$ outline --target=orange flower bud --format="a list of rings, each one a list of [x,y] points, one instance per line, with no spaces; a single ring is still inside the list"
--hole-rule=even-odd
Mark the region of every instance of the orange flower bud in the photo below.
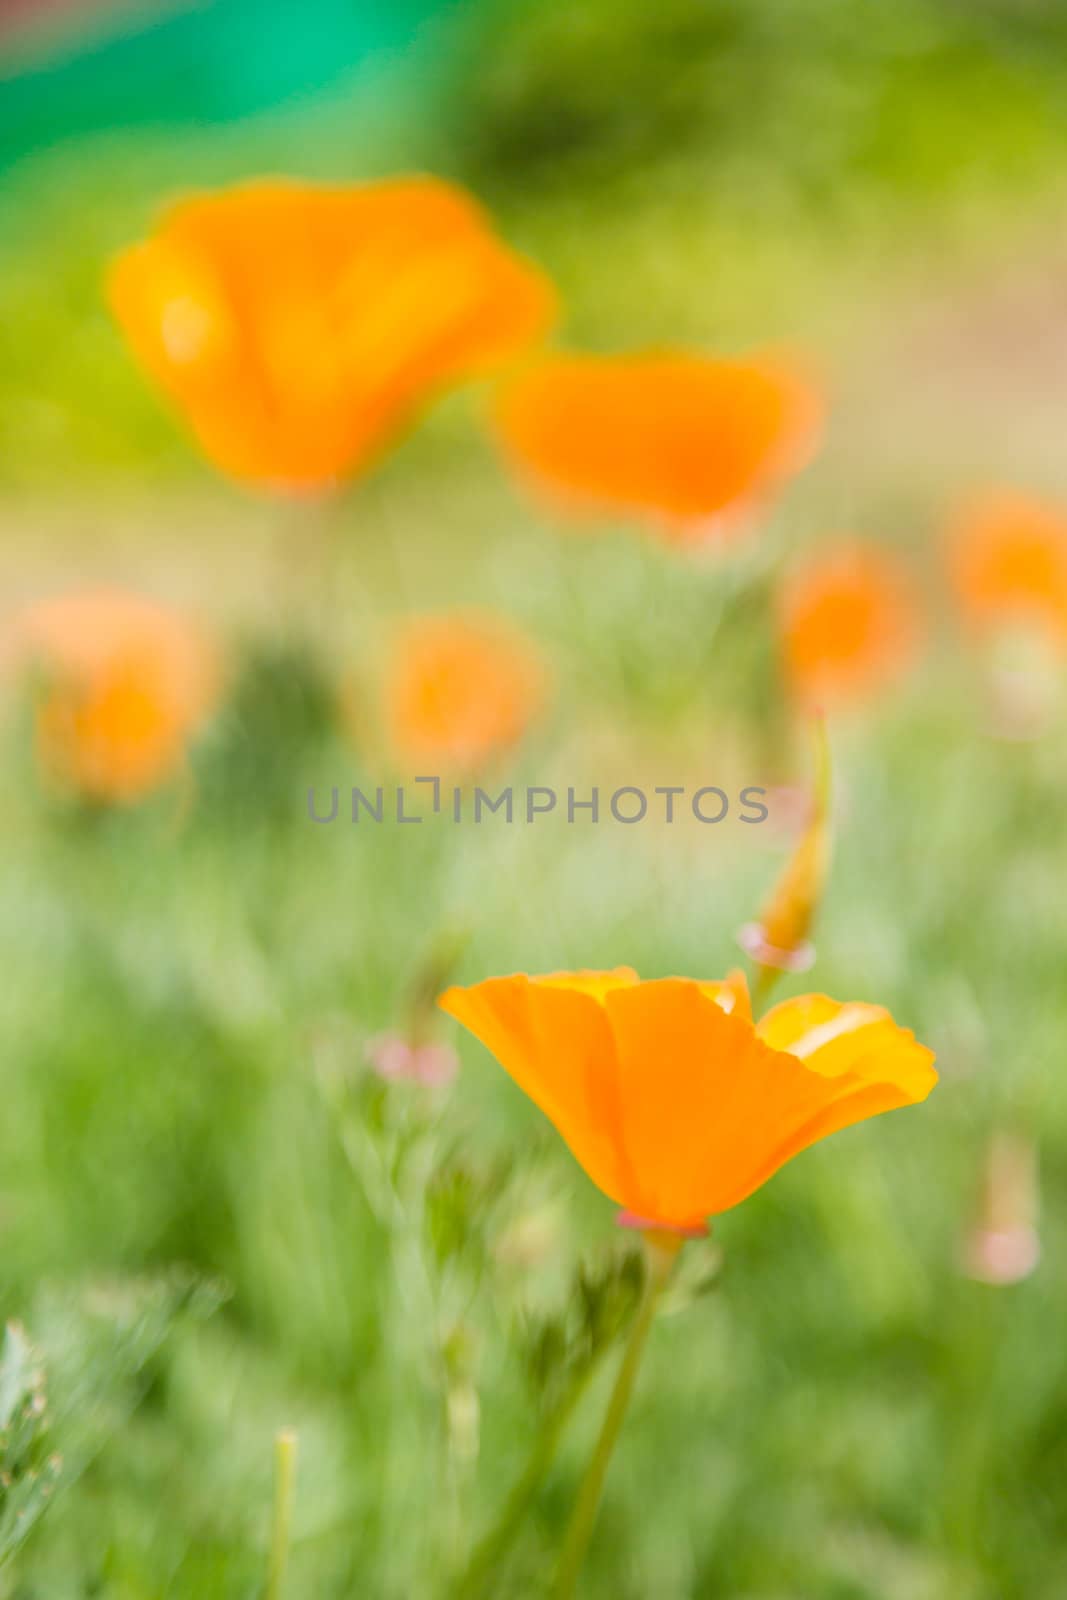
[[[810,819],[798,845],[757,921],[744,925],[739,935],[739,943],[760,969],[765,987],[771,982],[770,974],[780,971],[806,971],[814,962],[814,949],[809,937],[827,877],[831,848],[832,766],[825,721],[821,716],[814,721],[816,768]]]

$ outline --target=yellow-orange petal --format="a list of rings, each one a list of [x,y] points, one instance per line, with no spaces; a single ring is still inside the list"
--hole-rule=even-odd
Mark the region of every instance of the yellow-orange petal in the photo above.
[[[530,979],[535,983],[579,992],[590,996],[601,1003],[611,991],[639,983],[640,979],[634,969],[625,966],[607,970],[582,970],[549,974]]]
[[[703,529],[710,520],[739,507],[807,464],[819,432],[821,407],[812,388],[784,363],[771,360],[715,360],[692,354],[651,352],[625,356],[553,356],[534,361],[499,390],[494,414],[495,428],[505,452],[523,472],[573,511],[623,512],[652,518],[656,523]]]
[[[862,1070],[868,1076],[915,1090],[912,1098],[923,1099],[937,1080],[932,1068],[933,1052],[916,1042],[912,1033],[896,1024],[886,1008],[863,1002],[840,1002],[821,994],[811,994],[782,1001],[755,1024],[758,1035],[773,1048],[790,1053],[823,1077],[839,1077],[842,1072]]]
[[[779,610],[783,659],[788,681],[797,698],[812,709],[860,701],[889,685],[909,668],[918,650],[921,631],[919,608],[907,570],[886,553],[855,542],[843,542],[795,569],[781,587]]]
[[[477,204],[456,187],[431,178],[407,178],[345,188],[283,180],[263,180],[177,202],[165,215],[154,237],[120,255],[109,278],[112,308],[143,368],[185,414],[204,452],[233,477],[272,487],[325,488],[364,467],[425,403],[443,389],[489,370],[543,334],[554,312],[554,294],[542,273],[500,243]]]
[[[790,999],[773,1008],[756,1025],[757,1034],[775,1050],[787,1052],[810,1073],[822,1079],[826,1087],[825,1102],[787,1131],[781,1145],[771,1153],[768,1175],[802,1149],[833,1132],[884,1111],[923,1101],[938,1081],[933,1052],[916,1040],[912,1032],[896,1024],[886,1008],[862,1003],[842,1003],[818,994]]]
[[[613,1200],[628,1205],[619,1138],[618,1083],[612,1039],[602,998],[605,983],[617,979],[625,986],[627,978],[618,974],[560,974],[542,981],[520,974],[447,989],[437,1003],[479,1039],[555,1126],[589,1176]],[[577,983],[558,981],[568,977],[577,978]]]
[[[712,982],[703,982],[699,985],[703,993],[715,1002],[726,1012],[749,1021],[752,1019],[751,999],[745,974],[740,968],[730,970],[725,980]]]

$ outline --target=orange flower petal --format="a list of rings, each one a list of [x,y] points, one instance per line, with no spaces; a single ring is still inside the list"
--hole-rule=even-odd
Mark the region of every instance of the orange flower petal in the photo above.
[[[747,993],[735,975],[722,984],[675,978],[640,983],[628,968],[610,974],[559,974],[543,979],[505,978],[447,992],[440,1004],[473,1031],[552,1120],[596,1184],[634,1215],[663,1228],[688,1229],[742,1201],[794,1155],[827,1134],[888,1109],[923,1100],[936,1081],[931,1054],[880,1007],[842,1004],[819,995],[785,1002],[754,1027],[748,1017]]]
[[[718,361],[687,354],[648,354],[618,357],[564,356],[541,358],[500,389],[494,420],[503,447],[520,469],[576,511],[630,512],[707,534],[707,520],[742,504],[806,464],[819,428],[819,404],[812,390],[793,372],[771,361]]]
[[[785,667],[794,694],[812,708],[864,699],[893,681],[909,667],[917,651],[920,632],[918,607],[907,573],[883,551],[847,542],[796,569],[783,586],[780,599],[780,624]]]
[[[218,690],[218,662],[204,639],[180,617],[151,601],[119,591],[101,590],[63,596],[29,607],[15,622],[8,651],[15,667],[38,666],[45,680],[37,717],[38,752],[46,769],[91,798],[126,801],[137,799],[167,779],[180,767],[190,733],[211,707]]]
[[[623,1143],[635,1186],[626,1196],[627,1207],[644,1218],[686,1228],[735,1203],[735,1191],[751,1164],[747,1145],[757,1148],[773,1099],[759,1113],[760,1095],[777,1069],[777,1059],[758,1041],[748,1020],[727,1013],[704,985],[688,979],[664,979],[612,992],[606,1001],[618,1061]]]
[[[626,966],[604,971],[585,970],[572,972],[563,972],[541,976],[534,980],[539,984],[584,993],[601,1002],[612,991],[637,984],[640,980],[635,970]]]
[[[412,763],[434,763],[450,772],[473,772],[518,742],[542,707],[547,692],[547,673],[529,641],[493,617],[445,615],[417,619],[400,631],[394,646],[384,708],[389,740],[397,756]]]
[[[143,367],[187,416],[206,454],[234,477],[273,486],[322,488],[362,468],[423,404],[443,389],[489,369],[546,331],[555,300],[545,277],[498,242],[478,207],[459,190],[438,180],[415,178],[338,189],[281,180],[257,182],[179,202],[168,211],[155,238],[120,255],[109,281],[113,309]]]
[[[1062,647],[1067,644],[1067,511],[1015,490],[997,490],[975,499],[958,512],[948,534],[947,556],[950,579],[966,619],[981,631],[1020,623],[1039,626]]]
[[[791,1128],[780,1146],[770,1154],[766,1176],[801,1150],[829,1134],[880,1112],[923,1101],[937,1082],[933,1052],[917,1042],[909,1030],[899,1027],[884,1008],[860,1003],[843,1004],[820,994],[787,1000],[771,1010],[756,1025],[757,1034],[776,1050],[787,1051],[811,1073],[825,1080],[826,1102],[808,1119]]]
[[[160,235],[128,250],[114,263],[109,284],[111,303],[132,351],[147,374],[188,418],[203,451],[235,476],[253,475],[262,452],[274,449],[275,408],[256,368],[255,352],[217,263],[205,252]],[[281,460],[271,471],[279,480],[283,474]]]
[[[629,982],[624,969],[615,973],[560,975],[542,980],[521,975],[487,980],[468,988],[450,987],[437,1003],[478,1038],[552,1122],[592,1180],[615,1201],[626,1203],[620,1140],[617,1078],[611,1034],[600,995],[613,985]],[[559,981],[573,976],[578,982]]]
[[[750,1021],[752,1017],[751,1000],[745,975],[741,969],[732,969],[723,982],[704,982],[699,984],[701,991],[728,1013]]]

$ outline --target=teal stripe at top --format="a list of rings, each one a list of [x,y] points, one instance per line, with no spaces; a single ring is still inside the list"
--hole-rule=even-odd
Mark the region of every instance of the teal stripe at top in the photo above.
[[[450,0],[301,0],[216,0],[173,12],[158,21],[95,41],[90,48],[0,81],[0,162],[77,134],[154,122],[216,122],[237,118],[336,83],[377,52],[404,49],[429,15],[445,10]]]

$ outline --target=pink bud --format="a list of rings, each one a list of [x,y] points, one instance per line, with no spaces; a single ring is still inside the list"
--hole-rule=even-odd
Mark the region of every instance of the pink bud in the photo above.
[[[367,1059],[377,1074],[386,1081],[404,1080],[419,1083],[429,1087],[443,1087],[450,1083],[457,1073],[459,1065],[458,1056],[451,1046],[442,1042],[427,1042],[415,1044],[397,1034],[385,1033],[372,1038],[366,1046]]]
[[[985,1155],[978,1212],[963,1247],[963,1271],[979,1281],[999,1286],[1015,1283],[1031,1275],[1038,1263],[1041,1251],[1037,1227],[1038,1207],[1038,1188],[1036,1154],[1031,1140],[1018,1135],[1000,1132],[991,1139]]]

